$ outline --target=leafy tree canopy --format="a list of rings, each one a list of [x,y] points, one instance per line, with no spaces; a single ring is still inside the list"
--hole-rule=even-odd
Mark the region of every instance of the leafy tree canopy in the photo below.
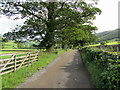
[[[80,44],[82,47],[85,43],[89,43],[95,41],[96,36],[93,34],[91,33],[98,28],[95,28],[97,27],[86,25],[80,25],[82,26],[72,27],[68,27],[63,30],[59,32],[58,37],[62,39],[61,40],[62,44],[67,45],[65,44],[70,45],[76,46]]]
[[[101,10],[94,5],[90,4],[88,4],[84,1],[82,0],[79,2],[75,2],[77,1],[71,2],[73,1],[59,2],[6,2],[6,3],[2,5],[1,12],[1,14],[4,14],[8,16],[11,16],[20,14],[19,17],[21,14],[21,18],[26,18],[26,20],[23,26],[21,26],[14,30],[14,34],[10,35],[8,35],[12,32],[7,33],[5,36],[9,36],[14,37],[13,39],[21,40],[25,40],[23,37],[30,40],[34,40],[39,41],[39,46],[42,45],[49,51],[55,44],[55,35],[56,37],[59,33],[57,32],[62,32],[62,30],[66,30],[64,32],[69,35],[72,36],[70,41],[72,41],[72,43],[75,39],[78,40],[83,40],[83,38],[87,37],[88,34],[84,34],[90,32],[91,34],[91,28],[94,28],[90,26],[92,22],[90,21],[95,19],[95,15],[101,13]],[[80,25],[82,27],[82,31],[81,28],[77,28],[75,27]],[[84,28],[89,31],[86,32],[84,31]],[[16,19],[20,18],[18,17],[14,18]],[[74,35],[78,36],[80,37],[75,37]],[[74,33],[69,33],[72,32]],[[63,36],[64,38],[64,35]]]

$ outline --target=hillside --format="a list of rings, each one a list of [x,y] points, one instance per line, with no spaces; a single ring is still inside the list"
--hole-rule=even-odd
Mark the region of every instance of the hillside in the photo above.
[[[16,41],[10,40],[7,42],[2,42],[2,38],[3,36],[4,35],[0,34],[0,44],[1,46],[0,47],[2,47],[2,49],[16,49],[20,48],[18,49],[23,48],[27,48],[25,49],[30,48],[34,48],[32,45],[35,43],[33,42],[27,41],[23,43],[18,43],[20,44],[16,43],[14,42]]]
[[[0,34],[0,40],[2,38],[2,34]]]
[[[120,34],[120,29],[115,29],[117,30],[106,31],[99,33],[96,34],[97,37],[98,35],[99,41],[98,39],[99,42],[103,41],[107,41],[105,40],[110,41],[115,41],[119,39],[120,41],[120,36],[119,32]]]
[[[2,40],[2,34],[0,34],[0,46],[1,48]]]

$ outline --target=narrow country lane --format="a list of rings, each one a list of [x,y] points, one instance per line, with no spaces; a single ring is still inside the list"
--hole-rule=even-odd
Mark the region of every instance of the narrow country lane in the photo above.
[[[71,50],[73,51],[69,51],[64,54],[63,54],[59,57],[52,63],[47,66],[47,67],[40,71],[36,73],[25,82],[23,83],[19,86],[16,88],[92,88],[94,87],[90,81],[90,77],[82,62],[79,51],[77,50]]]

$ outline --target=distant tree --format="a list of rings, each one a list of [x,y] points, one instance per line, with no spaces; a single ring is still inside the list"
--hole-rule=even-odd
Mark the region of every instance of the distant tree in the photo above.
[[[30,39],[37,40],[39,43],[38,47],[42,46],[46,47],[47,51],[53,51],[53,50],[55,43],[55,37],[58,33],[59,32],[70,27],[74,27],[78,25],[89,24],[91,23],[91,20],[94,20],[96,14],[100,14],[101,12],[101,10],[93,5],[92,4],[88,4],[84,1],[82,0],[79,2],[74,1],[58,2],[27,2],[23,3],[19,2],[8,2],[4,4],[1,10],[1,13],[3,13],[9,16],[11,16],[17,14],[21,14],[23,19],[24,18],[27,17],[26,22],[25,20],[25,25],[23,25],[20,29],[16,30],[15,29],[15,33],[20,33],[18,34],[12,34],[12,36],[14,35],[18,35],[19,39],[23,37],[27,37],[27,39]],[[69,29],[72,30],[74,29]],[[15,37],[14,39],[16,39]],[[83,40],[82,41],[83,43]]]
[[[91,34],[96,30],[97,30],[97,27],[88,25],[79,25],[75,27],[70,27],[66,28],[59,32],[58,37],[61,39],[59,39],[62,44],[62,48],[69,47],[76,47],[80,45],[82,46],[86,44],[86,43],[89,44],[87,43],[91,44],[90,43],[95,41],[96,39],[96,38],[95,34]]]
[[[105,41],[103,41],[99,43],[103,46],[107,44],[107,42]]]
[[[2,49],[6,48],[5,47],[5,43],[8,42],[8,39],[4,38],[2,38]]]

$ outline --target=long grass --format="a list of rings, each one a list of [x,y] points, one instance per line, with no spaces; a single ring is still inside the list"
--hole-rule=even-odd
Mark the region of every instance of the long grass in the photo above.
[[[39,53],[39,60],[30,66],[23,68],[20,69],[13,73],[10,73],[2,76],[2,87],[5,88],[16,88],[20,83],[25,82],[26,79],[31,76],[36,72],[37,72],[41,69],[46,66],[54,60],[60,55],[65,52],[67,51],[63,50],[59,50],[57,54],[55,53],[44,53],[46,52],[42,53]]]

